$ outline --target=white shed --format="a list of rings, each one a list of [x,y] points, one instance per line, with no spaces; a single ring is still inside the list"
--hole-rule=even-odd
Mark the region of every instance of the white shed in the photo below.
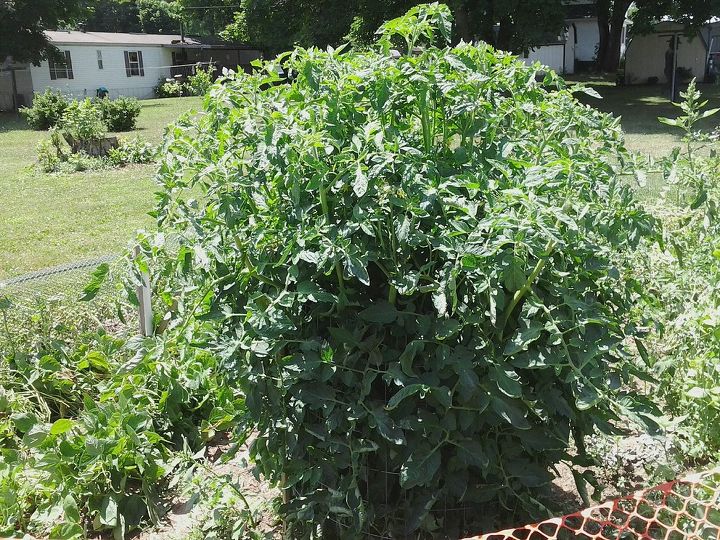
[[[521,56],[521,59],[528,65],[538,62],[550,68],[560,74],[572,74],[574,65],[570,58],[566,58],[566,53],[572,49],[566,49],[565,43],[543,45],[530,50],[527,54]]]
[[[645,84],[654,80],[664,83],[668,83],[666,75],[666,54],[670,48],[670,43],[674,36],[678,38],[677,53],[677,69],[684,68],[690,70],[690,74],[700,82],[705,81],[708,48],[707,43],[699,31],[689,37],[685,35],[685,30],[683,25],[669,21],[656,24],[653,33],[645,35],[637,35],[632,37],[627,47],[625,55],[625,84]]]

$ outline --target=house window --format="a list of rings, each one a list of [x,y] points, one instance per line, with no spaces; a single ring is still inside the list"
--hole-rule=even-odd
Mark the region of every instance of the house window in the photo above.
[[[51,80],[62,79],[74,79],[73,72],[70,51],[66,50],[55,54],[51,54],[48,58],[50,76]]]
[[[97,55],[97,59],[98,69],[101,70],[103,69],[103,62],[102,53],[101,49],[96,51]]]
[[[124,51],[126,72],[127,77],[138,76],[144,76],[144,71],[143,58],[142,51]]]

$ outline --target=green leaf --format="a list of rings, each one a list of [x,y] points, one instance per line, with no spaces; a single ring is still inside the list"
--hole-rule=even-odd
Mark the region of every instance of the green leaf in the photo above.
[[[17,431],[21,433],[26,433],[36,424],[38,420],[35,414],[28,412],[24,412],[20,413],[14,413],[11,415],[11,419],[13,422]]]
[[[350,275],[356,278],[365,285],[370,285],[370,278],[365,264],[360,257],[348,254],[345,259],[345,268]]]
[[[583,93],[594,98],[599,99],[603,99],[601,95],[593,88],[588,86],[582,85],[574,85],[570,90],[574,93]]]
[[[513,398],[518,398],[522,396],[522,385],[518,376],[513,370],[506,370],[499,366],[494,366],[491,370],[491,377],[496,382],[499,389],[506,395]]]
[[[368,322],[382,324],[389,324],[395,321],[398,317],[398,313],[394,305],[384,301],[380,301],[372,304],[372,305],[359,313],[360,318]]]
[[[461,401],[464,403],[468,402],[479,388],[479,378],[477,374],[474,370],[471,365],[463,365],[459,365],[455,368],[457,372],[459,380],[458,381],[458,389]]]
[[[458,448],[458,456],[465,464],[475,466],[483,469],[487,468],[490,462],[490,459],[485,450],[482,443],[479,441],[467,440],[469,441],[457,442],[455,444]]]
[[[706,190],[705,189],[701,189],[694,201],[692,203],[690,207],[690,208],[694,210],[698,208],[704,203],[707,201],[708,195]]]
[[[701,399],[705,398],[710,394],[704,388],[698,387],[694,387],[689,390],[686,393],[687,396],[694,399]]]
[[[72,495],[68,494],[63,500],[63,509],[66,520],[76,523],[80,523],[81,519],[79,510],[76,502]]]
[[[402,445],[407,444],[402,429],[398,428],[388,414],[381,407],[377,407],[372,410],[372,416],[379,432],[382,437],[393,444]]]
[[[403,530],[403,535],[410,535],[420,527],[436,502],[439,495],[438,493],[428,493],[413,501],[411,505],[407,510],[407,517],[405,521],[405,526]]]
[[[55,540],[71,540],[83,538],[83,529],[81,525],[77,523],[73,523],[63,522],[53,527],[50,532],[49,537]]]
[[[111,527],[115,527],[117,525],[118,517],[118,512],[117,503],[113,497],[107,496],[103,498],[100,508],[99,517],[101,524]]]
[[[515,292],[523,287],[528,277],[525,275],[522,263],[519,259],[513,258],[509,266],[507,266],[503,273],[505,287],[511,292]]]
[[[680,121],[677,119],[672,119],[664,117],[658,117],[658,121],[662,123],[670,126],[677,127],[681,125]]]
[[[358,197],[362,197],[367,192],[368,186],[368,179],[362,169],[362,165],[358,164],[356,169],[355,180],[353,185],[353,189],[355,193]]]
[[[132,495],[121,500],[118,505],[118,512],[121,516],[120,519],[128,529],[135,528],[140,524],[147,514],[147,506],[143,498],[137,495]]]
[[[47,439],[48,434],[48,430],[46,426],[39,424],[35,424],[23,437],[22,441],[24,445],[28,446],[30,448],[37,448],[41,446],[43,442]]]
[[[74,424],[73,420],[63,418],[55,421],[52,425],[50,429],[50,435],[59,435],[64,433],[68,431],[73,428]]]
[[[523,411],[518,405],[504,398],[492,397],[491,402],[491,409],[503,419],[517,429],[524,430],[530,429],[532,427],[527,420]]]
[[[89,301],[95,298],[101,289],[109,273],[109,263],[102,263],[91,274],[90,280],[83,290],[83,295],[78,299],[81,301]]]
[[[392,397],[388,402],[386,409],[391,410],[395,409],[404,399],[417,393],[423,394],[428,391],[429,387],[425,385],[419,384],[411,384],[403,388],[395,394]]]
[[[458,320],[454,319],[442,319],[437,321],[435,325],[435,331],[437,339],[447,339],[457,334],[462,328],[462,324]]]
[[[503,353],[506,356],[511,356],[523,350],[527,349],[528,345],[539,338],[543,330],[543,326],[533,322],[530,327],[516,330],[509,342],[506,343]]]
[[[526,459],[517,459],[513,460],[508,460],[505,466],[509,475],[514,478],[518,479],[523,485],[529,488],[537,488],[547,484],[552,480],[552,476],[548,471],[547,467],[531,462]]]
[[[397,238],[400,243],[405,243],[408,238],[410,230],[410,221],[407,216],[403,216],[403,218],[397,226],[396,233]]]
[[[601,399],[598,393],[595,389],[589,382],[576,379],[572,385],[573,391],[575,395],[576,407],[581,411],[589,409],[596,405]]]
[[[108,373],[110,369],[110,365],[105,354],[99,351],[90,351],[78,364],[78,369],[91,369],[94,371],[101,373]]]
[[[437,290],[432,296],[433,305],[437,311],[438,316],[440,317],[444,316],[447,312],[447,298],[444,290]]]
[[[407,344],[407,345],[399,358],[400,364],[402,369],[405,374],[411,377],[415,377],[415,373],[413,369],[413,363],[415,358],[418,353],[423,351],[424,347],[424,341],[420,340],[414,340]]]
[[[430,449],[426,443],[422,443],[410,456],[406,462],[402,465],[400,472],[400,485],[405,489],[410,489],[417,486],[430,485],[434,484],[434,477],[440,467],[441,461],[441,456],[438,448]]]
[[[318,285],[310,281],[304,281],[297,284],[297,294],[313,302],[325,302],[332,303],[337,301],[337,297],[334,295],[320,289]]]

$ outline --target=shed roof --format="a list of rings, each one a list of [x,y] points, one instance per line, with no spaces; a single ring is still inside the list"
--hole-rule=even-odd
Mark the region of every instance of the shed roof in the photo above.
[[[51,43],[56,44],[91,44],[96,45],[100,44],[111,45],[138,45],[169,46],[181,42],[182,36],[174,34],[170,35],[160,34],[126,33],[95,32],[71,31],[45,31],[46,35]],[[185,36],[185,42],[189,44],[195,44],[200,45],[199,41]]]
[[[51,43],[55,45],[135,45],[167,47],[198,48],[215,48],[248,49],[247,45],[224,43],[218,43],[213,40],[202,40],[196,37],[184,36],[177,34],[116,33],[107,32],[74,31],[46,31],[45,33]]]

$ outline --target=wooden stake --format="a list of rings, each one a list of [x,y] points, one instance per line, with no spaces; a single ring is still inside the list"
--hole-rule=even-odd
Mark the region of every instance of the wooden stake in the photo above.
[[[153,335],[153,321],[151,299],[150,277],[148,272],[142,272],[141,279],[141,284],[136,287],[136,292],[139,305],[139,323],[141,335],[148,337]],[[137,259],[141,254],[140,246],[136,246],[134,250],[134,255]]]

